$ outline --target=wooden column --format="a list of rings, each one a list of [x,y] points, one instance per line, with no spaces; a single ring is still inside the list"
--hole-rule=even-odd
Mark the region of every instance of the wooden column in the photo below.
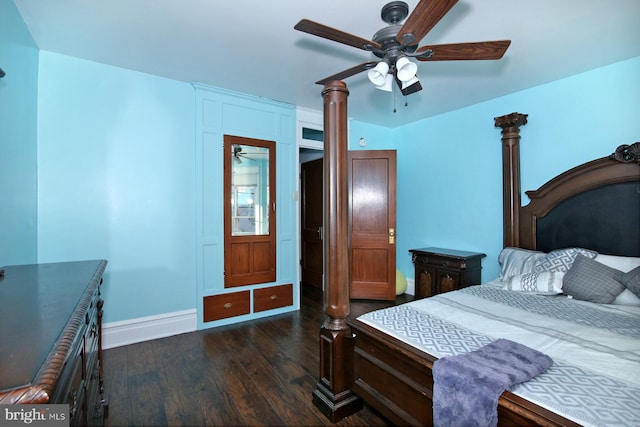
[[[520,162],[519,144],[520,138],[520,126],[527,123],[527,114],[514,113],[494,118],[495,126],[502,128],[503,178],[503,196],[504,230],[503,241],[504,247],[513,246],[520,247],[519,228],[519,215],[521,203]]]
[[[362,401],[349,390],[352,375],[353,335],[345,320],[350,312],[349,295],[348,213],[347,150],[347,97],[349,93],[345,83],[341,81],[331,81],[326,84],[322,92],[324,99],[324,110],[323,237],[324,268],[323,266],[324,309],[328,317],[320,329],[320,377],[313,394],[313,402],[333,423],[362,409]]]

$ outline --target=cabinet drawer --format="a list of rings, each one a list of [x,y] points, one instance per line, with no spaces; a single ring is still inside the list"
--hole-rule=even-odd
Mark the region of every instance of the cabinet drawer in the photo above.
[[[100,426],[104,425],[104,397],[101,393],[100,386],[100,363],[98,360],[88,374],[88,378],[85,389],[86,389],[85,396],[87,408],[86,420],[86,426]]]
[[[250,291],[243,291],[217,295],[207,296],[203,297],[203,307],[204,317],[203,321],[207,322],[232,317],[251,313],[250,312]]]
[[[436,273],[437,278],[436,281],[437,288],[435,293],[442,293],[451,291],[456,290],[461,288],[461,276],[459,272],[438,269]]]
[[[412,261],[417,264],[427,264],[438,267],[461,270],[476,268],[481,268],[481,261],[486,255],[482,253],[471,252],[448,249],[436,248],[411,249]]]
[[[257,312],[293,305],[293,291],[292,284],[276,286],[254,290],[254,312]]]
[[[442,267],[449,268],[458,269],[462,270],[467,268],[468,264],[468,260],[464,259],[447,257],[446,256],[430,255],[422,255],[414,254],[413,259],[414,263],[419,264],[426,264],[438,267]]]
[[[96,311],[94,309],[86,319],[88,322],[84,338],[85,342],[85,347],[86,371],[88,373],[96,363],[98,355],[99,345],[99,335],[100,333],[98,320]]]
[[[80,347],[74,357],[68,361],[68,365],[65,366],[61,374],[59,386],[56,390],[54,397],[51,401],[67,404],[69,405],[69,411],[70,425],[75,426],[82,425],[84,418],[84,410],[85,400],[83,373],[84,369],[83,364],[83,352]]]

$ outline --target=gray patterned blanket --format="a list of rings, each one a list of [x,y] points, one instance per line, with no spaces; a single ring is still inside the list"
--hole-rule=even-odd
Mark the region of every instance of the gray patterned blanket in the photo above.
[[[562,297],[548,297],[502,290],[495,287],[481,285],[365,314],[358,319],[437,357],[451,356],[476,350],[499,338],[510,339],[547,354],[554,360],[554,365],[542,374],[513,388],[514,393],[585,426],[640,426],[640,308],[587,303]]]

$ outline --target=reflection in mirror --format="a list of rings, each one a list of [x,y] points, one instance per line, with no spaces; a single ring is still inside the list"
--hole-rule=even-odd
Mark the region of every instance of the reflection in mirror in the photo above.
[[[270,171],[269,164],[269,148],[250,145],[234,144],[232,148],[231,158],[232,172],[231,207],[232,225],[231,232],[233,236],[260,235],[269,235],[269,175]]]

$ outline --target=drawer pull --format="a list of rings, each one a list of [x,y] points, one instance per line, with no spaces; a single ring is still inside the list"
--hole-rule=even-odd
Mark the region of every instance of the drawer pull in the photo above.
[[[233,304],[229,302],[225,303],[223,307],[226,309],[231,309],[233,306]]]
[[[271,301],[272,300],[276,300],[278,298],[277,295],[274,294],[270,296]]]

